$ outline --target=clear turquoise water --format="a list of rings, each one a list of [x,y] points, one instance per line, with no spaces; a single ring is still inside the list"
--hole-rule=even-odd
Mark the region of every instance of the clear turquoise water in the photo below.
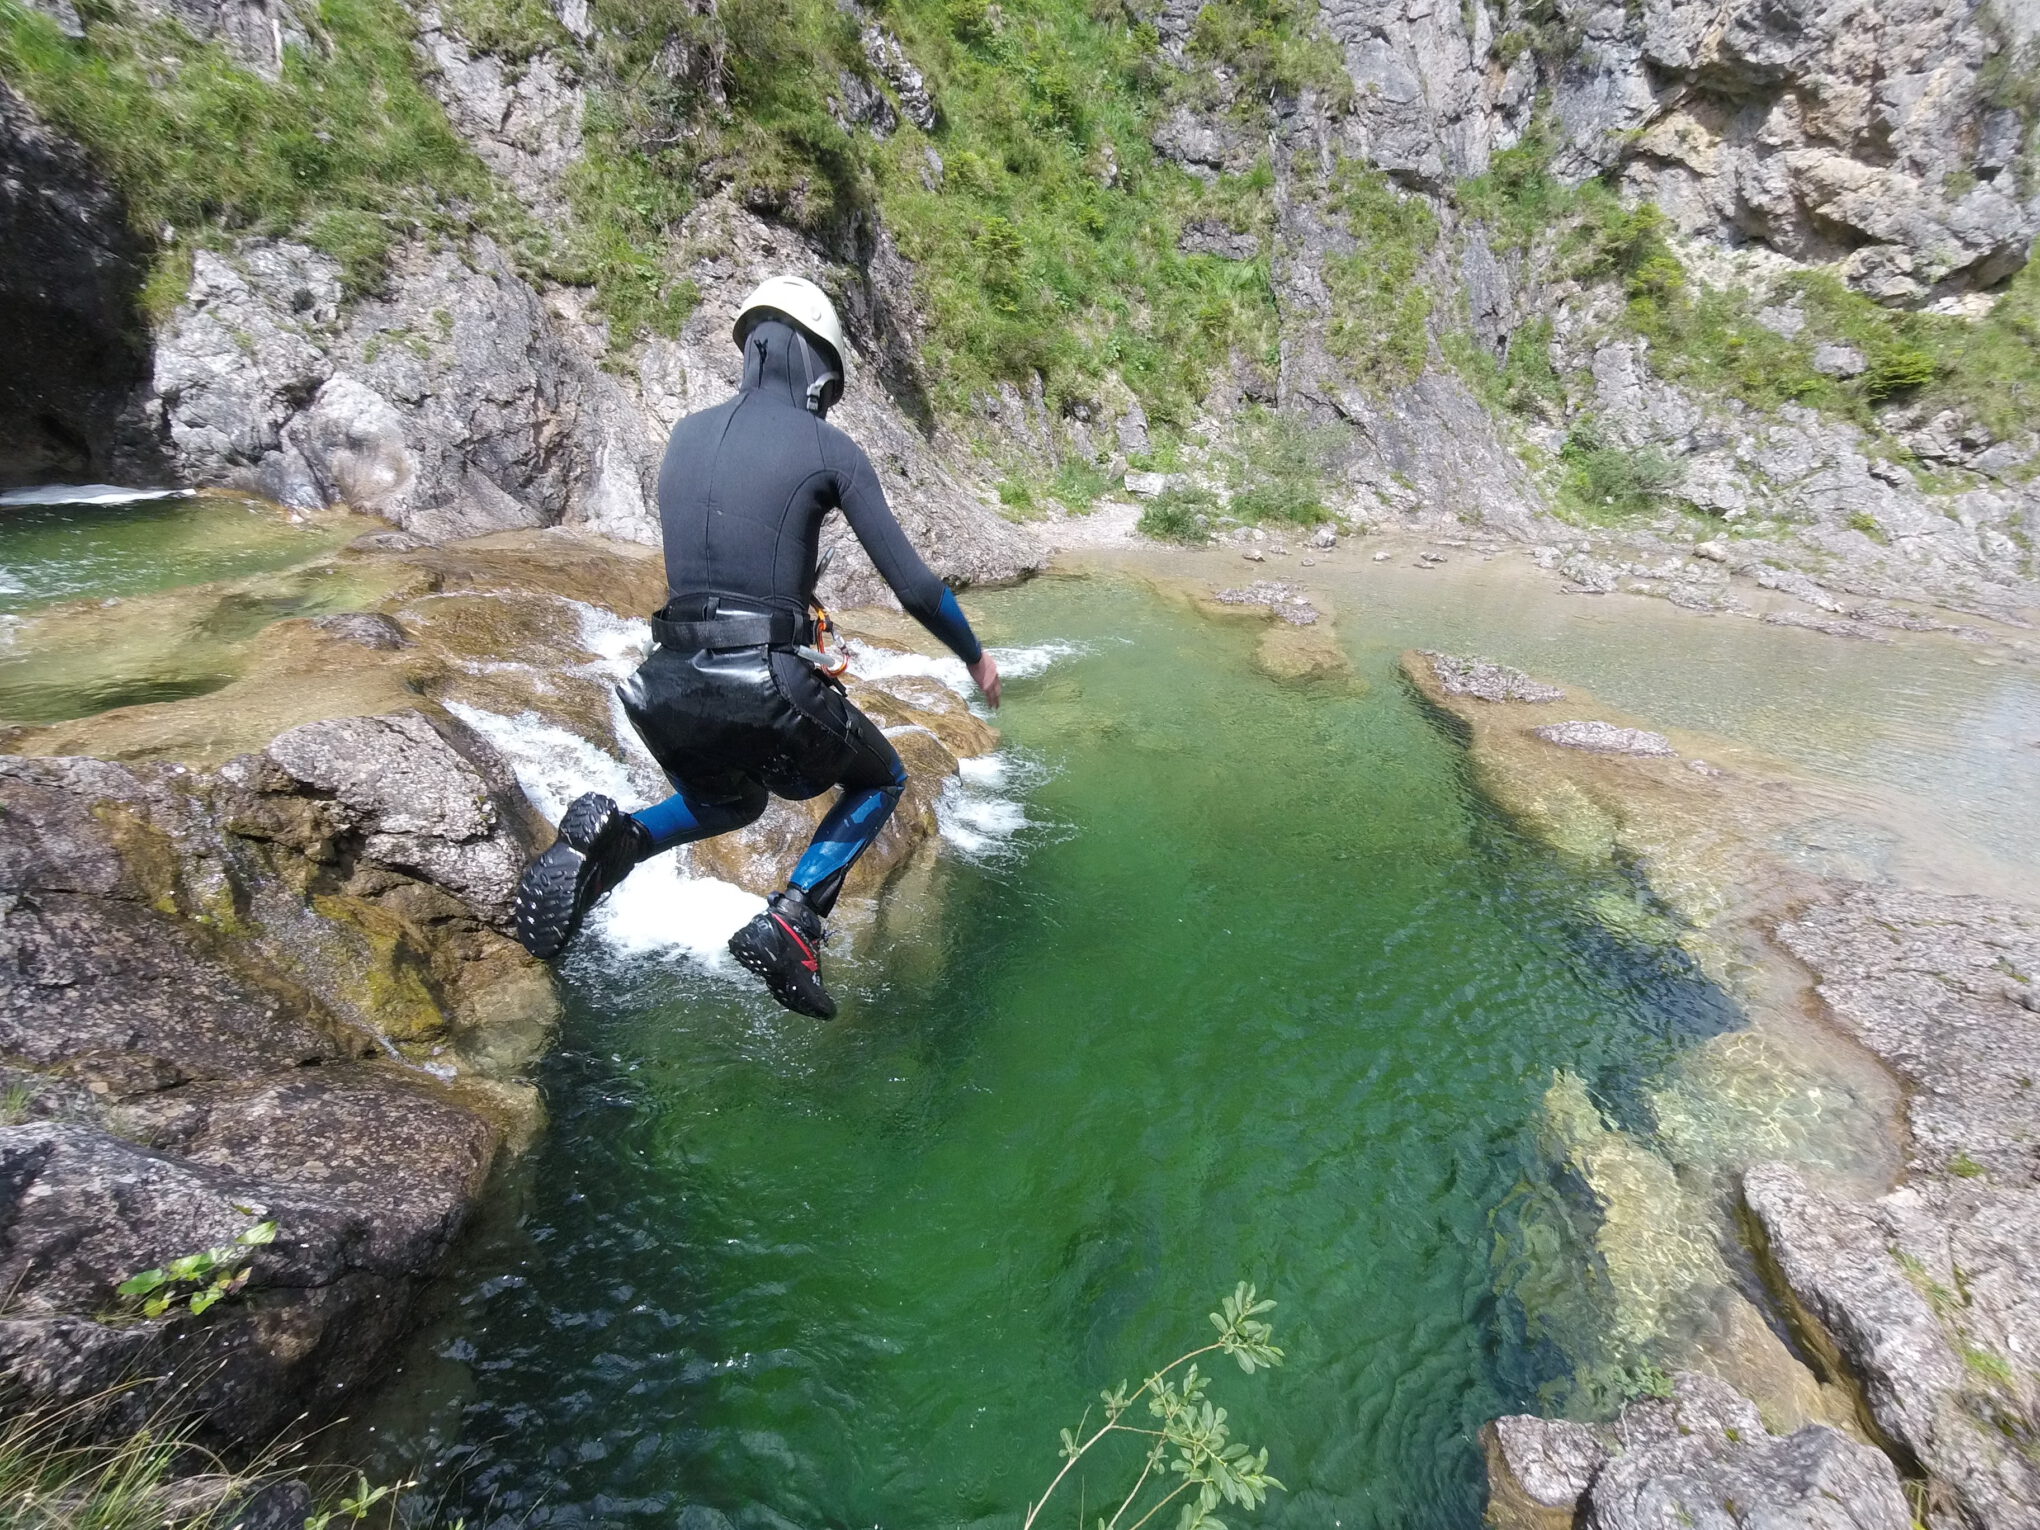
[[[128,596],[285,568],[328,552],[354,530],[338,529],[336,520],[294,521],[276,508],[231,498],[199,496],[181,499],[153,499],[122,503],[60,503],[0,506],[0,613],[19,613],[61,599]]]
[[[571,1011],[542,1077],[553,1123],[471,1250],[452,1310],[374,1421],[386,1465],[412,1465],[468,1524],[671,1525],[700,1504],[745,1527],[1009,1525],[1057,1469],[1056,1438],[1099,1389],[1201,1343],[1216,1296],[1244,1278],[1272,1294],[1289,1364],[1266,1379],[1222,1373],[1217,1396],[1287,1484],[1258,1522],[1280,1527],[1473,1527],[1481,1514],[1477,1426],[1564,1374],[1564,1356],[1529,1340],[1497,1269],[1513,1205],[1557,1192],[1537,1142],[1540,1101],[1556,1067],[1581,1071],[1619,1117],[1633,1083],[1733,1013],[1673,957],[1614,938],[1581,913],[1588,887],[1495,820],[1467,788],[1459,752],[1401,688],[1386,651],[1367,659],[1365,695],[1282,688],[1251,667],[1252,633],[1211,625],[1127,582],[1051,580],[973,600],[995,642],[1077,641],[1083,653],[1008,689],[1004,739],[1033,768],[1026,829],[1003,860],[978,865],[954,855],[831,968],[846,1013],[826,1027],[785,1016],[744,983],[682,963],[580,956],[566,969]],[[1073,1486],[1059,1528],[1124,1480],[1116,1461]]]

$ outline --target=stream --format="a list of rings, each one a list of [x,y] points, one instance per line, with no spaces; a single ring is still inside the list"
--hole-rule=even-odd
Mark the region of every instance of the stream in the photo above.
[[[1480,1423],[1568,1387],[1566,1354],[1530,1329],[1501,1272],[1511,1208],[1553,1192],[1539,1127],[1554,1068],[1581,1073],[1614,1113],[1683,1045],[1738,1023],[1733,1006],[1667,949],[1625,942],[1590,916],[1595,889],[1496,819],[1467,787],[1461,754],[1401,687],[1388,649],[1363,650],[1360,691],[1284,688],[1252,667],[1253,632],[1212,624],[1128,577],[1044,580],[972,600],[1010,672],[1003,754],[952,802],[942,854],[829,952],[844,1018],[820,1027],[775,1009],[677,909],[660,951],[627,886],[596,943],[564,966],[570,1013],[542,1076],[552,1124],[469,1253],[458,1296],[374,1425],[388,1467],[414,1467],[469,1524],[733,1524],[745,1527],[1006,1525],[1057,1469],[1056,1438],[1098,1392],[1199,1344],[1218,1296],[1247,1279],[1272,1296],[1287,1365],[1266,1378],[1221,1372],[1218,1397],[1286,1484],[1261,1517],[1270,1526],[1473,1526],[1481,1514]],[[1073,1472],[1061,1525],[1131,1476],[1122,1455]]]
[[[440,1517],[472,1527],[655,1525],[691,1530],[1009,1527],[1058,1470],[1057,1438],[1109,1387],[1207,1342],[1207,1314],[1241,1280],[1272,1296],[1283,1367],[1254,1377],[1221,1363],[1212,1395],[1285,1486],[1252,1521],[1280,1529],[1472,1530],[1482,1515],[1481,1423],[1511,1409],[1601,1411],[1645,1376],[1580,1373],[1562,1322],[1583,1256],[1557,1229],[1582,1192],[1553,1162],[1544,1099],[1559,1070],[1581,1077],[1611,1125],[1649,1129],[1649,1087],[1698,1041],[1743,1023],[1736,1007],[1644,922],[1607,918],[1637,900],[1524,839],[1470,787],[1463,753],[1403,686],[1394,661],[1405,646],[1475,649],[1804,772],[1835,812],[1794,854],[1845,875],[1933,872],[2030,894],[2040,850],[2040,674],[1943,635],[1864,645],[1626,598],[1565,597],[1514,558],[1427,571],[1367,563],[1357,548],[1301,577],[1330,593],[1353,681],[1284,686],[1254,667],[1255,628],[1203,619],[1148,573],[1236,583],[1273,573],[1222,554],[1100,555],[1085,572],[967,598],[1009,675],[1000,754],[969,763],[942,803],[942,835],[875,907],[845,907],[827,961],[843,1017],[823,1026],[781,1012],[720,950],[757,900],[663,860],[638,872],[560,969],[567,1016],[540,1073],[550,1127],[500,1180],[398,1378],[333,1443],[383,1481],[414,1474]],[[267,620],[345,608],[360,592],[314,564],[362,524],[292,521],[228,500],[14,503],[0,513],[0,722],[37,722],[224,685]],[[611,758],[555,729],[477,714],[549,813],[582,788],[649,793],[644,762]],[[1133,1479],[1138,1452],[1101,1450],[1070,1475],[1043,1525],[1082,1525]],[[142,657],[122,623],[156,634],[155,592],[238,579],[235,598]],[[953,660],[864,657],[962,684]]]

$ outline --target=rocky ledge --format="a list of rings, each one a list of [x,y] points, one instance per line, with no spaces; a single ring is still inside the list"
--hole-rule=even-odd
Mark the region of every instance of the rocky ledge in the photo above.
[[[1500,1526],[1958,1526],[1991,1529],[2040,1525],[2040,1187],[2039,1030],[2040,914],[1989,898],[1920,890],[1806,850],[1833,807],[1780,766],[1673,735],[1645,753],[1565,749],[1565,727],[1630,728],[1634,721],[1496,666],[1410,653],[1403,664],[1411,685],[1467,743],[1477,782],[1519,825],[1587,870],[1617,873],[1640,891],[1596,909],[1618,939],[1643,935],[1678,953],[1740,1008],[1744,1024],[1696,1043],[1648,1097],[1647,1124],[1612,1125],[1579,1081],[1561,1076],[1551,1091],[1552,1143],[1591,1200],[1597,1220],[1585,1283],[1601,1293],[1594,1364],[1640,1362],[1647,1375],[1674,1371],[1670,1400],[1633,1402],[1610,1426],[1513,1417],[1490,1426],[1491,1519]]]
[[[644,550],[555,531],[514,533],[430,549],[385,533],[309,570],[116,603],[56,608],[22,625],[22,645],[92,633],[101,666],[158,664],[166,639],[284,599],[373,592],[365,607],[267,622],[231,659],[239,674],[210,693],[13,732],[0,774],[0,1368],[5,1406],[65,1405],[109,1393],[108,1428],[168,1406],[194,1414],[215,1444],[253,1449],[328,1418],[381,1370],[500,1157],[525,1142],[541,1117],[537,1093],[521,1076],[547,1042],[557,1007],[550,975],[507,938],[507,909],[525,856],[547,830],[528,797],[530,764],[491,743],[523,727],[646,773],[620,732],[608,685],[626,666],[663,580]],[[991,749],[992,733],[942,686],[914,677],[853,691],[896,735],[915,777],[905,805],[848,890],[869,897],[934,829],[934,802],[962,756]],[[806,829],[812,805],[783,804],[742,837],[698,852],[697,868],[765,891]],[[152,1291],[123,1295],[118,1287],[143,1271],[165,1272]]]

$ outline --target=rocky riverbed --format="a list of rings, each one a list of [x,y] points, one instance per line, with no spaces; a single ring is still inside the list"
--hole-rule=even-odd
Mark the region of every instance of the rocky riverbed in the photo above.
[[[1613,1344],[1630,1317],[1647,1353],[1673,1371],[1669,1401],[1636,1403],[1605,1428],[1511,1417],[1490,1431],[1494,1520],[1501,1525],[1908,1524],[2029,1525],[2040,1510],[2031,1368],[2038,1343],[2029,1297],[2040,1258],[2034,1210],[2036,1118],[2031,1099],[2040,1053],[2030,1022],[2040,970],[2040,915],[2001,901],[1816,874],[1784,851],[1795,825],[1821,810],[1792,771],[1665,736],[1542,681],[1490,664],[1412,653],[1404,662],[1410,681],[1466,739],[1481,787],[1518,821],[1576,858],[1630,867],[1643,900],[1633,917],[1653,918],[1751,1011],[1751,1028],[1709,1042],[1653,1104],[1654,1131],[1618,1132],[1563,1078],[1550,1099],[1555,1136],[1603,1212],[1595,1250],[1614,1302]],[[1895,1088],[1862,1078],[1861,1057],[1873,1058]]]
[[[521,719],[611,757],[631,757],[608,686],[630,661],[663,575],[645,549],[553,530],[428,547],[404,535],[370,534],[334,559],[291,574],[43,610],[16,633],[23,647],[93,631],[102,665],[174,663],[140,637],[200,629],[288,584],[374,592],[361,609],[259,624],[233,655],[234,678],[205,694],[14,730],[0,768],[5,974],[0,990],[0,1198],[0,1357],[10,1407],[77,1402],[119,1388],[113,1426],[166,1406],[195,1412],[215,1439],[247,1450],[331,1417],[382,1368],[500,1158],[528,1141],[542,1113],[524,1072],[547,1042],[557,1007],[550,978],[506,936],[508,904],[527,852],[549,832],[485,728]],[[962,757],[990,750],[994,736],[943,686],[912,676],[852,690],[897,735],[914,777],[906,801],[848,888],[867,899],[934,829],[933,804]],[[115,1290],[129,1276],[235,1242],[266,1222],[276,1234],[245,1257],[246,1280],[207,1311],[184,1300],[151,1317]],[[698,869],[762,894],[812,822],[808,805],[781,804],[752,828],[699,853]]]

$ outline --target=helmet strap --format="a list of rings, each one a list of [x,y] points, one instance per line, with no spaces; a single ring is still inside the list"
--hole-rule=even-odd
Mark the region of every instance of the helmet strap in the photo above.
[[[793,331],[802,354],[804,371],[810,379],[805,394],[805,406],[811,414],[821,416],[840,394],[842,381],[840,373],[825,363],[812,346],[803,330],[796,326]],[[829,391],[833,383],[836,389],[833,395]]]

